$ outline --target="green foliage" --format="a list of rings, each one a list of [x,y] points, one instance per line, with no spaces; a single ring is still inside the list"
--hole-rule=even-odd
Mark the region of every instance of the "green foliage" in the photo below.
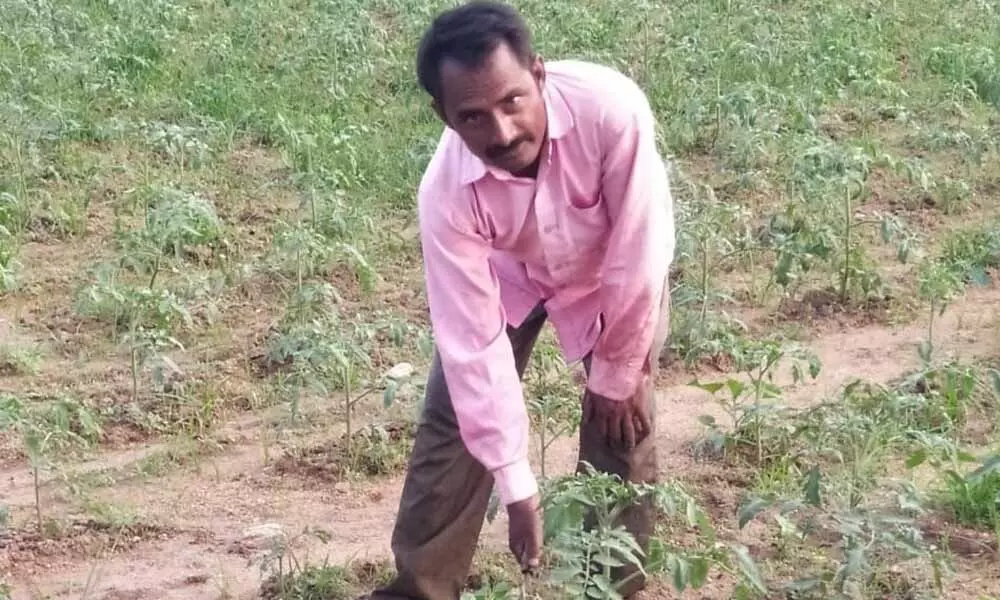
[[[144,228],[133,231],[123,231],[118,234],[122,266],[139,273],[151,275],[151,287],[165,259],[179,260],[197,258],[197,249],[204,247],[212,249],[223,242],[223,226],[212,203],[200,195],[169,187],[154,187],[146,191],[142,198],[145,214]]]
[[[515,597],[514,587],[510,582],[502,581],[490,581],[479,587],[473,590],[467,590],[462,592],[461,600],[513,600]]]
[[[17,344],[0,344],[0,375],[35,375],[39,372],[44,354],[38,346],[24,346]]]
[[[538,344],[532,354],[532,363],[525,378],[525,388],[526,402],[532,427],[539,439],[541,477],[546,478],[546,457],[549,447],[561,437],[570,436],[578,431],[582,414],[581,398],[582,394],[581,386],[574,383],[571,372],[563,360],[557,346]]]
[[[812,380],[819,376],[821,365],[816,356],[800,348],[784,345],[780,340],[735,338],[725,350],[733,363],[734,370],[738,375],[723,382],[701,383],[696,380],[689,384],[710,393],[725,392],[720,402],[732,421],[732,430],[727,433],[720,428],[714,417],[706,415],[699,419],[709,429],[706,441],[715,451],[728,453],[749,447],[755,450],[755,464],[762,466],[773,460],[787,456],[787,444],[774,444],[774,440],[764,440],[768,421],[784,409],[779,403],[783,389],[773,380],[779,363],[788,358],[795,360],[791,370],[795,384],[803,381],[807,373]]]
[[[0,293],[14,290],[16,283],[16,273],[20,266],[17,260],[18,250],[18,242],[15,236],[4,222],[11,219],[3,213],[5,202],[14,202],[13,195],[0,193]]]
[[[940,255],[940,262],[951,271],[953,275],[965,283],[984,285],[989,281],[987,270],[1000,266],[1000,223],[991,223],[983,227],[975,227],[959,230],[945,238]]]
[[[1000,456],[994,455],[985,460],[978,468],[963,477],[953,470],[948,470],[945,474],[945,486],[940,502],[951,512],[954,519],[960,523],[973,526],[984,526],[995,532],[1000,531]]]
[[[351,471],[370,476],[377,476],[395,473],[407,465],[415,432],[415,427],[393,427],[371,424],[360,429],[351,441],[352,457],[347,457],[353,461],[346,464]]]
[[[668,575],[677,591],[702,588],[713,566],[731,572],[730,556],[735,556],[742,589],[763,593],[767,589],[750,557],[739,547],[728,548],[717,542],[715,532],[706,513],[682,486],[676,483],[638,484],[623,481],[616,476],[598,472],[586,463],[584,472],[548,480],[542,494],[545,546],[551,558],[550,582],[567,598],[620,598],[618,591],[629,579],[615,580],[616,569],[626,566],[637,570],[634,575],[662,573]],[[693,548],[677,547],[662,536],[655,536],[646,552],[618,520],[623,510],[638,503],[645,503],[665,519],[686,528],[697,528],[698,540]]]
[[[293,550],[293,542],[302,537],[313,537],[325,544],[329,542],[330,536],[325,530],[307,528],[298,536],[290,540],[283,535],[274,540],[271,548],[261,561],[260,566],[261,574],[268,574],[261,587],[261,598],[268,600],[347,600],[354,591],[352,574],[345,568],[331,565],[327,562],[317,565],[299,559]]]
[[[51,402],[26,404],[13,395],[0,395],[0,432],[10,430],[20,435],[25,453],[32,468],[38,531],[42,532],[44,526],[40,496],[41,471],[58,465],[60,459],[70,458],[76,451],[92,447],[97,444],[102,432],[101,424],[95,412],[83,404],[68,398],[61,398]]]
[[[701,386],[723,396],[732,427],[706,420],[718,448],[755,450],[754,477],[801,488],[806,508],[775,521],[782,533],[808,529],[795,516],[821,509],[838,540],[837,569],[820,574],[821,585],[844,589],[856,584],[875,589],[875,575],[907,533],[875,518],[871,500],[887,462],[902,455],[960,472],[962,429],[977,416],[984,378],[958,365],[934,365],[934,320],[967,282],[984,282],[1000,263],[995,223],[944,239],[942,251],[917,266],[918,293],[931,312],[921,374],[897,386],[854,386],[834,401],[804,411],[781,407],[782,386],[771,376],[790,351],[773,340],[750,340],[732,305],[745,299],[766,310],[771,299],[794,300],[819,286],[846,304],[886,298],[897,274],[877,262],[880,244],[894,243],[898,260],[909,261],[915,238],[902,219],[934,207],[945,215],[990,202],[996,179],[998,63],[995,2],[840,1],[638,3],[627,11],[609,2],[520,1],[544,57],[598,60],[632,74],[646,90],[659,125],[658,142],[673,167],[678,228],[672,347],[688,364],[711,357],[721,369],[733,362],[738,375]],[[349,431],[352,406],[373,393],[391,405],[400,383],[381,373],[387,339],[401,345],[417,336],[412,329],[372,319],[337,299],[348,273],[369,293],[384,265],[394,272],[418,268],[418,241],[413,234],[413,194],[442,130],[412,75],[412,43],[442,2],[328,0],[323,2],[239,2],[6,0],[0,25],[0,291],[46,294],[26,262],[55,235],[101,234],[86,228],[109,204],[141,218],[137,230],[116,229],[117,255],[85,276],[77,301],[80,315],[105,321],[132,361],[134,398],[141,365],[170,348],[199,341],[191,329],[232,291],[231,251],[243,250],[241,274],[274,273],[290,300],[265,349],[296,415],[300,393],[340,393]],[[528,399],[542,447],[574,431],[579,405],[562,364],[543,353]],[[662,552],[655,542],[645,562],[659,565],[678,584],[702,582],[718,548]],[[377,427],[349,437],[379,470],[396,458]],[[317,567],[304,576],[296,594],[335,594],[340,571]],[[765,587],[747,551],[731,551],[728,565],[746,584],[735,596]],[[197,431],[213,408],[210,393],[188,421]],[[580,552],[604,538],[565,538],[567,552]],[[288,214],[279,197],[290,188],[299,196],[299,214]],[[985,501],[966,479],[951,495]],[[486,597],[506,595],[517,587],[498,583],[479,591]],[[263,166],[242,159],[255,152],[282,164]],[[804,379],[820,366],[806,361],[792,379]],[[223,271],[201,280],[190,273],[207,267]],[[239,294],[259,294],[257,285],[239,288]],[[157,389],[157,402],[176,403]],[[583,564],[568,554],[563,564]]]

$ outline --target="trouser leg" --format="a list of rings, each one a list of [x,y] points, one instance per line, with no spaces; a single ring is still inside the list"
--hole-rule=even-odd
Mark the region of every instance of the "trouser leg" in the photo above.
[[[466,581],[485,516],[494,482],[492,476],[467,450],[462,440],[439,358],[435,353],[425,393],[425,404],[411,455],[392,538],[397,574],[393,582],[371,594],[372,599],[457,600]],[[546,319],[545,310],[539,305],[518,329],[508,328],[518,374],[522,377],[535,343]]]
[[[653,342],[648,354],[651,375],[648,379],[644,392],[638,394],[646,403],[652,426],[650,433],[631,451],[621,448],[609,447],[596,424],[581,424],[578,473],[583,470],[583,460],[591,464],[597,471],[619,475],[625,481],[639,483],[656,483],[658,479],[658,467],[656,443],[656,425],[655,378],[659,362],[659,356],[669,333],[669,286],[665,286],[664,293]],[[650,502],[642,501],[624,510],[616,523],[625,526],[645,552],[649,547],[649,538],[654,534],[656,515]],[[645,581],[641,574],[636,574],[619,590],[624,597],[629,597],[645,587]],[[626,566],[613,571],[612,575],[615,582],[620,582],[636,573],[638,569]],[[589,357],[583,362],[589,374]],[[588,527],[594,523],[590,519]]]

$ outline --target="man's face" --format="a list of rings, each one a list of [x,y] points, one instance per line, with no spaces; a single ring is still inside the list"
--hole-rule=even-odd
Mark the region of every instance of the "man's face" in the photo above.
[[[547,123],[545,107],[541,90],[544,79],[544,67],[538,57],[528,69],[518,61],[516,56],[506,44],[500,44],[480,67],[467,69],[456,61],[445,61],[441,67],[441,104],[434,106],[443,120],[456,131],[473,153],[487,164],[517,175],[530,174],[543,147]]]

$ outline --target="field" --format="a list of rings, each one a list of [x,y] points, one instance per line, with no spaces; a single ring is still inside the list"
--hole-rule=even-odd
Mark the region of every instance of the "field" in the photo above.
[[[312,600],[353,597],[391,574],[390,536],[431,350],[416,226],[415,190],[442,128],[414,80],[414,49],[422,29],[445,3],[433,0],[0,0],[0,598]],[[610,516],[621,499],[651,493],[663,510],[662,528],[647,558],[655,579],[644,598],[1000,599],[1000,285],[1000,7],[989,0],[694,0],[615,3],[608,0],[516,1],[529,20],[544,58],[585,58],[618,67],[643,85],[660,120],[660,148],[670,162],[679,243],[672,280],[672,336],[662,361],[657,421],[663,484],[646,490],[597,476],[574,476],[579,385],[547,330],[525,377],[537,439],[533,464],[545,479],[549,568],[527,584],[526,598],[604,597],[606,567],[631,540],[606,524],[586,537],[575,520],[585,500]],[[480,600],[518,598],[522,581],[507,553],[503,510],[486,523],[466,596]]]

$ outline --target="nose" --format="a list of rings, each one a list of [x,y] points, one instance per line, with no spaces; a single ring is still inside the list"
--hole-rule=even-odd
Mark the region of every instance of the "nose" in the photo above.
[[[517,128],[512,118],[506,115],[501,115],[496,118],[495,133],[496,136],[495,141],[495,145],[505,147],[510,145],[517,137]]]

